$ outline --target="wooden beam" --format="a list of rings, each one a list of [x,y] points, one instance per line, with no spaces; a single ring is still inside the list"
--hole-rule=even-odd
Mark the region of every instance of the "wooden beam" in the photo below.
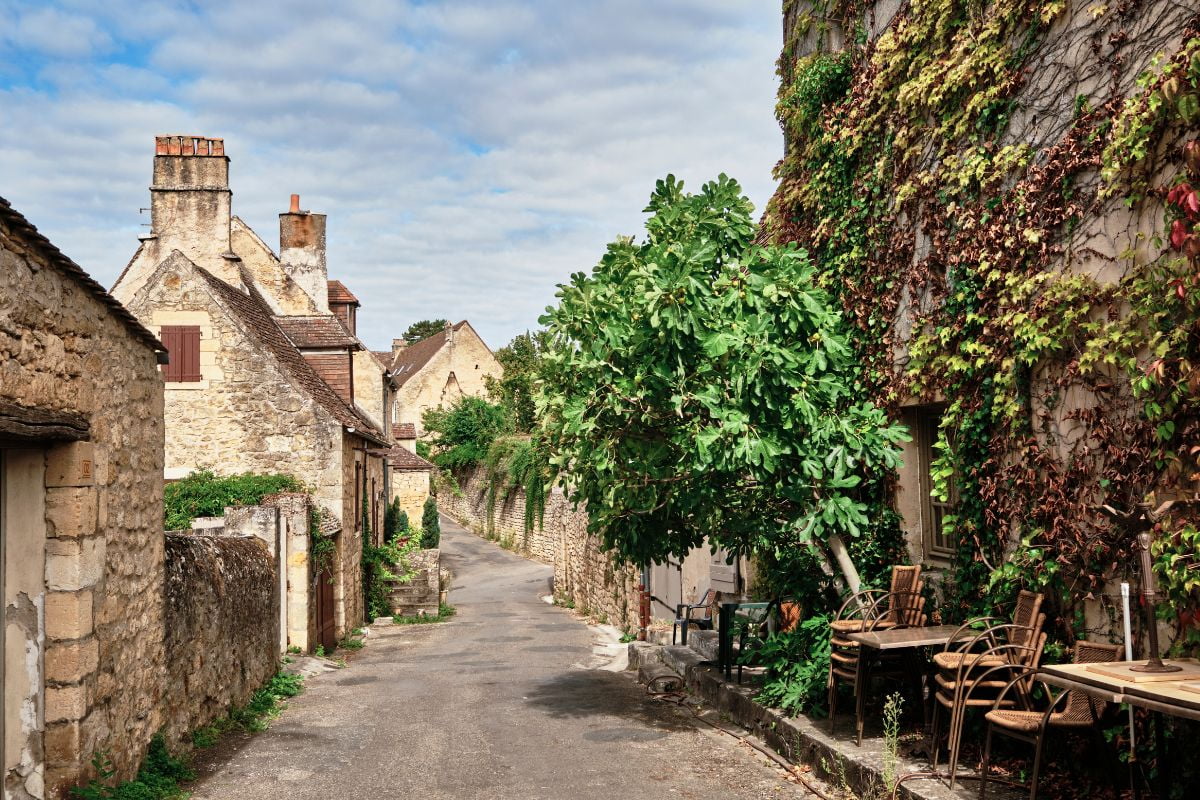
[[[13,438],[21,440],[41,440],[76,441],[89,439],[90,425],[85,417],[77,413],[66,411],[55,411],[21,406],[0,399],[0,438]]]

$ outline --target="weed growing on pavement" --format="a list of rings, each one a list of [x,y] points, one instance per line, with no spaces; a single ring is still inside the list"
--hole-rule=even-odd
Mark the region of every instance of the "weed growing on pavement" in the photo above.
[[[903,704],[903,696],[899,693],[892,693],[886,700],[883,711],[884,744],[882,770],[882,777],[885,788],[890,792],[894,790],[898,778],[897,771],[899,763],[899,738],[901,708]]]
[[[423,624],[443,622],[454,616],[457,612],[453,606],[444,603],[439,606],[439,611],[437,615],[397,615],[393,616],[393,622],[397,625]]]
[[[178,784],[195,779],[195,774],[184,761],[171,755],[168,751],[163,736],[159,734],[152,739],[145,759],[135,779],[113,786],[105,785],[117,772],[106,752],[96,753],[90,761],[98,776],[84,786],[70,789],[70,796],[76,800],[174,800],[188,796]]]

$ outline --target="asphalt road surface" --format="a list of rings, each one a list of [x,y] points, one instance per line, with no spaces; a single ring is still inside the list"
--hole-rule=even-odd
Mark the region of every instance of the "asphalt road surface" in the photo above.
[[[416,798],[420,800],[520,798],[630,800],[668,798],[727,800],[812,797],[747,745],[694,721],[690,711],[647,695],[628,672],[611,671],[611,636],[605,651],[603,637],[568,610],[545,604],[552,569],[500,549],[448,521],[443,521],[443,563],[455,572],[450,601],[459,611],[449,623],[374,627],[365,649],[353,655],[347,668],[314,677],[267,732],[227,745],[219,755],[226,760],[191,787],[195,800]]]

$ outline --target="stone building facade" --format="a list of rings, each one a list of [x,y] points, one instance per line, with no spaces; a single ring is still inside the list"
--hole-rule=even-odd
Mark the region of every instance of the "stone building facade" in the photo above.
[[[225,474],[247,471],[291,474],[312,488],[316,501],[338,525],[333,566],[337,638],[357,626],[364,616],[361,576],[362,533],[367,519],[373,532],[381,529],[385,463],[378,449],[391,447],[389,420],[377,421],[360,407],[355,387],[364,387],[371,407],[386,408],[384,394],[391,387],[383,368],[371,355],[330,309],[325,243],[325,216],[301,210],[294,194],[288,211],[280,214],[280,252],[278,257],[248,225],[232,215],[228,160],[221,139],[166,136],[156,139],[151,197],[151,228],[112,291],[142,323],[162,337],[179,364],[167,368],[165,400],[166,437],[165,478],[175,480],[199,468]],[[307,598],[297,597],[287,608],[309,607]],[[294,592],[306,592],[307,582],[291,584]],[[288,631],[310,627],[288,622]]]
[[[162,518],[163,386],[158,364],[166,350],[149,331],[0,198],[0,525],[3,529],[4,655],[4,796],[15,798],[60,797],[86,770],[94,752],[108,752],[120,778],[131,778],[151,737],[163,722],[161,704],[165,693]]]
[[[490,376],[498,379],[504,370],[487,345],[467,321],[461,321],[426,339],[410,344],[401,339],[394,340],[390,368],[396,388],[393,403],[393,422],[413,425],[420,436],[424,431],[422,417],[425,411],[451,405],[464,396],[487,397],[486,377]]]

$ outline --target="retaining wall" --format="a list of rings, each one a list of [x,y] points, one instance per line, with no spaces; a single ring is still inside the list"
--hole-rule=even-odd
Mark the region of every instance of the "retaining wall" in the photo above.
[[[279,604],[274,565],[265,545],[256,538],[170,532],[166,534],[165,643],[168,695],[164,704],[164,730],[170,743],[182,741],[190,732],[223,717],[233,707],[244,705],[255,691],[274,675],[279,666]]]
[[[556,488],[547,499],[541,527],[535,523],[528,532],[525,528],[525,494],[521,488],[515,489],[488,514],[486,469],[478,467],[455,474],[461,496],[442,488],[437,495],[438,509],[475,533],[494,537],[522,554],[553,565],[555,595],[572,603],[582,611],[621,628],[632,629],[637,627],[637,596],[638,572],[632,565],[615,563],[610,555],[602,550],[600,538],[587,532],[588,517],[585,508],[574,509],[560,488]]]

